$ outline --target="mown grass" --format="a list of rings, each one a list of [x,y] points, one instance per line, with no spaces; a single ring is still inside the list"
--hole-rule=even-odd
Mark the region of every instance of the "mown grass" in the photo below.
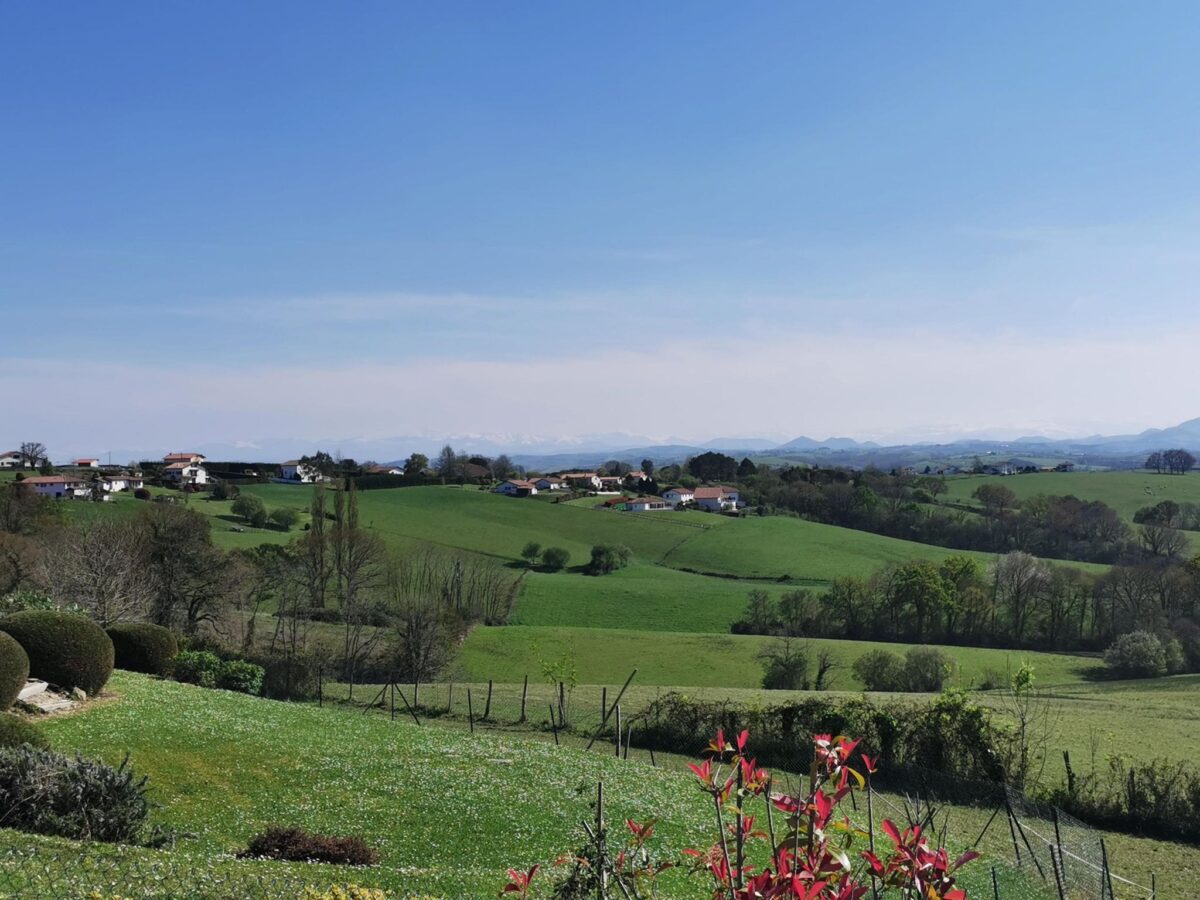
[[[475,628],[462,646],[456,669],[468,680],[520,682],[526,674],[536,677],[542,671],[542,662],[556,660],[566,655],[577,669],[579,682],[600,684],[622,682],[633,668],[639,669],[638,682],[643,685],[689,685],[697,687],[759,688],[762,668],[757,655],[777,639],[756,636],[590,628],[505,626]],[[1026,659],[1034,665],[1043,684],[1076,684],[1099,665],[1094,658],[1060,654],[963,647],[944,647],[959,665],[953,682],[966,688],[978,683],[988,672],[1014,671]],[[909,645],[824,639],[805,640],[814,653],[827,649],[840,663],[833,686],[854,691],[862,687],[850,669],[856,659],[869,650],[885,649],[904,654]]]
[[[135,770],[150,775],[157,823],[186,832],[184,861],[195,869],[195,885],[204,885],[209,864],[246,873],[296,868],[228,859],[255,832],[271,824],[295,825],[323,833],[361,835],[382,854],[377,869],[308,866],[309,884],[356,883],[389,888],[404,896],[420,893],[449,898],[495,897],[507,866],[549,862],[575,843],[577,823],[587,817],[596,781],[603,778],[611,821],[658,816],[657,845],[671,855],[690,844],[706,846],[711,834],[708,803],[674,764],[660,767],[522,737],[428,724],[422,728],[355,710],[280,703],[117,672],[110,686],[120,698],[46,724],[54,746],[118,762],[128,751]],[[708,897],[706,884],[677,870],[665,875],[662,897]],[[1005,898],[1049,897],[1048,892],[1004,868]],[[39,847],[68,855],[66,843],[5,833],[0,846]],[[990,867],[984,862],[967,876],[976,891],[990,885]],[[973,836],[952,836],[951,846],[962,847]],[[1004,841],[998,841],[994,853],[999,864]],[[536,896],[548,896],[543,883]]]

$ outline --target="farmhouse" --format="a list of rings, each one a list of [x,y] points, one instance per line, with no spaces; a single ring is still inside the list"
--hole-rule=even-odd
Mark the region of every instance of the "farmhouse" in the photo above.
[[[189,452],[172,452],[163,457],[164,464],[168,465],[181,462],[187,463],[202,464],[206,459],[205,455]]]
[[[736,509],[739,496],[737,489],[722,486],[696,488],[694,495],[694,501],[697,506],[712,511],[721,511],[731,509]]]
[[[461,465],[460,472],[466,479],[485,480],[491,480],[492,476],[492,472],[488,467],[474,463],[467,462]]]
[[[560,490],[566,488],[568,484],[567,480],[562,476],[544,476],[535,480],[534,483],[538,490],[547,491]]]
[[[144,487],[144,481],[143,476],[124,473],[100,475],[99,479],[100,486],[107,493],[113,493],[128,490],[135,490]]]
[[[298,460],[289,460],[280,465],[281,474],[278,481],[286,483],[310,483],[325,480],[316,469],[316,468],[302,463]]]
[[[0,470],[5,470],[24,467],[22,454],[18,451],[7,451],[0,454]]]
[[[602,484],[600,477],[596,472],[569,472],[563,473],[559,476],[571,486],[585,489],[598,490],[601,488]]]
[[[538,491],[536,483],[530,481],[520,480],[506,480],[495,488],[495,492],[501,494],[508,496],[515,496],[519,497],[536,495]]]
[[[74,467],[81,468],[100,468],[100,460],[93,458],[81,458],[80,459],[76,459],[70,464]]]
[[[364,467],[365,474],[380,475],[390,475],[395,476],[404,475],[404,470],[400,467],[376,464],[372,464]]]
[[[695,493],[692,489],[681,487],[676,487],[663,492],[662,497],[669,502],[676,505],[683,503],[685,504],[691,502],[695,499]]]
[[[22,489],[29,489],[38,495],[60,499],[65,498],[84,497],[90,494],[87,484],[81,478],[59,475],[52,476],[35,476],[27,478],[20,482]]]
[[[616,492],[620,491],[623,484],[623,478],[616,476],[599,476],[599,489],[603,491],[609,491]]]
[[[637,512],[643,512],[672,509],[672,506],[667,501],[659,497],[655,497],[640,496],[633,498],[629,498],[624,502],[623,507],[626,511]]]
[[[163,480],[179,486],[195,486],[207,484],[209,480],[207,470],[198,462],[178,460],[165,466],[163,472]]]

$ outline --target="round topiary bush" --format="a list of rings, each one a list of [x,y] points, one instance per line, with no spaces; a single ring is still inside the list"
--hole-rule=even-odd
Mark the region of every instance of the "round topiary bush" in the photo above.
[[[163,676],[171,671],[173,661],[180,649],[174,634],[168,628],[148,623],[119,623],[106,630],[115,647],[115,667],[130,671]]]
[[[0,748],[17,747],[26,744],[38,749],[45,749],[49,747],[49,742],[41,730],[33,723],[10,713],[0,713]]]
[[[0,631],[0,710],[6,710],[17,700],[20,690],[24,687],[29,675],[30,665],[28,656],[20,644],[14,638]]]
[[[0,619],[0,630],[12,636],[21,646],[28,656],[31,674],[65,690],[79,688],[91,695],[97,693],[109,679],[114,665],[114,643],[100,626],[84,615],[48,610],[27,610]]]

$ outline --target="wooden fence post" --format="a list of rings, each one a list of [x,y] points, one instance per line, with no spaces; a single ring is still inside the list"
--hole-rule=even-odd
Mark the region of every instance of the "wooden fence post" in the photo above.
[[[488,687],[485,705],[485,710],[482,719],[486,721],[490,719],[490,709],[492,700],[493,684],[492,679],[488,679]]]
[[[521,702],[520,715],[519,722],[524,723],[526,720],[526,707],[528,687],[528,674],[526,673],[524,677]]]
[[[468,710],[470,732],[474,733],[474,719],[473,714],[472,693],[470,687],[467,688]]]
[[[552,703],[548,705],[552,729],[556,746],[559,746],[558,728],[555,719],[554,707]]]
[[[323,707],[323,665],[319,665],[318,668],[317,682],[318,696],[318,703],[319,707]]]
[[[621,753],[622,726],[621,719],[621,706],[617,703],[615,713],[615,748],[616,756],[619,760]]]

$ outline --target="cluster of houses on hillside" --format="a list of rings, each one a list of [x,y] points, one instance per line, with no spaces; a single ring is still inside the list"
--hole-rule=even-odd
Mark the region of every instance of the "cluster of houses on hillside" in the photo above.
[[[693,488],[675,487],[663,491],[661,496],[619,496],[605,503],[611,508],[633,512],[645,512],[693,507],[719,512],[735,510],[742,506],[738,489],[726,486],[717,485]],[[598,494],[607,493],[621,495],[624,486],[636,487],[645,477],[645,473],[635,471],[623,476],[603,476],[593,472],[572,472],[544,476],[534,479],[509,479],[502,482],[494,489],[496,493],[516,497],[527,497],[543,492],[566,490],[584,490]]]
[[[98,458],[77,458],[57,466],[57,474],[18,476],[21,486],[39,495],[57,499],[85,499],[106,498],[113,493],[144,488],[146,480],[144,473],[123,468],[103,465]],[[210,481],[203,454],[187,453],[168,453],[162,460],[161,481],[181,488],[207,485]],[[0,469],[29,469],[34,468],[17,450],[0,454]]]

